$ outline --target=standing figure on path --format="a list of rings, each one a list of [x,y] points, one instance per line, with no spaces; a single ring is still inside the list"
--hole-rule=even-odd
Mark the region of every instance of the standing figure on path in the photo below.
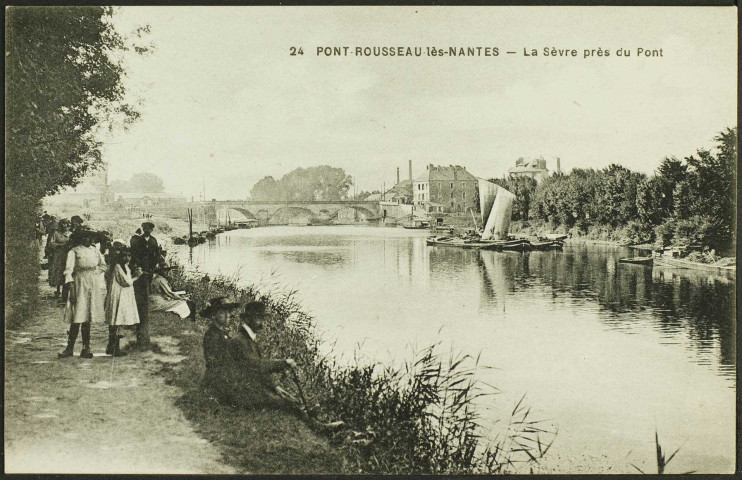
[[[70,220],[71,222],[71,230],[73,233],[82,230],[84,226],[84,222],[83,218],[78,215],[73,215]]]
[[[77,243],[74,237],[79,236],[80,244],[68,251],[66,266],[64,271],[65,283],[70,285],[69,295],[65,312],[65,319],[70,325],[67,348],[58,356],[62,358],[72,356],[75,342],[78,332],[82,329],[83,348],[80,355],[83,358],[93,358],[90,348],[90,323],[100,321],[104,318],[103,298],[100,287],[100,275],[106,268],[103,256],[93,243],[95,232],[82,230],[71,236],[71,243]]]
[[[70,235],[69,228],[69,221],[66,219],[61,219],[58,223],[56,230],[50,234],[48,243],[49,251],[49,257],[48,282],[51,287],[56,287],[55,297],[59,297],[61,288],[65,285],[64,271],[66,265]],[[67,299],[67,288],[65,288],[65,294],[62,299],[65,303]]]
[[[196,315],[196,307],[195,303],[184,295],[173,292],[167,278],[167,272],[175,267],[167,267],[161,266],[156,268],[152,278],[150,293],[150,310],[176,313],[182,319],[190,318],[190,320],[195,321]]]
[[[133,236],[130,241],[131,249],[131,265],[134,270],[141,269],[139,277],[134,283],[134,290],[140,322],[137,327],[137,346],[140,351],[145,351],[151,349],[149,326],[149,301],[151,277],[156,267],[161,261],[158,242],[151,234],[155,227],[154,223],[145,221],[142,225],[143,232],[141,236]]]
[[[112,272],[108,281],[108,291],[105,304],[105,316],[106,322],[109,326],[109,340],[106,349],[106,353],[115,356],[123,356],[127,353],[120,351],[118,326],[125,326],[139,324],[139,319],[133,285],[138,277],[132,275],[128,265],[131,258],[129,248],[123,247],[115,254]]]

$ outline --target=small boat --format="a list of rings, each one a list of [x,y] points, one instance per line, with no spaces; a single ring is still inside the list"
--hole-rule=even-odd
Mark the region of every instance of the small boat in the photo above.
[[[669,268],[688,269],[693,269],[700,270],[722,274],[729,276],[736,276],[736,265],[726,266],[722,266],[691,261],[686,259],[673,257],[666,255],[656,255],[654,258],[655,265]]]
[[[564,246],[564,242],[560,240],[549,240],[545,241],[541,241],[531,242],[531,249],[539,251],[556,250],[562,250]]]
[[[642,257],[636,256],[638,257],[619,258],[619,263],[635,264],[640,265],[645,265],[649,266],[653,265],[654,261],[653,257],[649,256]]]
[[[563,241],[567,239],[569,235],[565,234],[559,234],[554,233],[550,234],[547,234],[543,236],[544,239],[554,241]]]

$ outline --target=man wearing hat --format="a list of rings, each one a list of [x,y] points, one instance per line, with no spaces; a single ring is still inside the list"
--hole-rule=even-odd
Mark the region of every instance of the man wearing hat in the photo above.
[[[137,347],[142,351],[151,349],[149,329],[149,303],[151,276],[155,268],[161,261],[160,249],[157,240],[151,234],[155,227],[154,223],[147,221],[142,224],[143,235],[139,236],[133,236],[130,241],[131,253],[131,265],[138,273],[141,269],[141,274],[134,284],[134,290],[140,322],[137,327]]]
[[[204,386],[212,390],[221,396],[228,397],[231,390],[231,385],[238,381],[234,371],[234,363],[229,353],[230,334],[229,333],[232,315],[235,310],[239,308],[240,303],[228,302],[226,297],[217,297],[209,300],[206,307],[200,313],[201,317],[208,318],[212,322],[205,333],[203,342],[204,354],[206,369],[204,377]]]
[[[253,301],[246,304],[240,316],[240,326],[230,345],[230,349],[241,373],[238,405],[253,408],[269,407],[284,410],[296,415],[304,421],[311,427],[320,430],[333,430],[343,426],[344,422],[321,423],[309,416],[309,412],[290,394],[275,384],[271,374],[289,369],[296,369],[298,364],[292,359],[264,359],[256,337],[263,329],[266,316],[266,308],[263,302]]]

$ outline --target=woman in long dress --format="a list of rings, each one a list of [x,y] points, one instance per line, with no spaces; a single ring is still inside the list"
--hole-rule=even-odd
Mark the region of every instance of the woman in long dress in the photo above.
[[[68,253],[64,272],[65,284],[70,285],[70,289],[65,314],[65,319],[70,325],[67,348],[58,356],[62,358],[72,356],[75,342],[78,332],[82,331],[83,348],[80,354],[81,358],[93,358],[90,348],[90,323],[103,320],[104,314],[104,303],[100,283],[100,274],[107,269],[103,256],[93,243],[95,232],[82,230],[71,235],[70,243],[76,245]]]
[[[129,265],[131,255],[128,248],[122,247],[116,254],[111,274],[108,280],[108,293],[106,297],[105,312],[106,322],[109,326],[109,341],[105,352],[114,356],[122,356],[127,354],[119,349],[119,326],[127,326],[139,324],[139,317],[133,287],[133,283],[140,275],[132,275]]]
[[[195,303],[184,296],[174,292],[165,276],[170,267],[158,267],[153,274],[152,281],[150,288],[150,311],[159,311],[176,313],[182,319],[189,318],[195,321],[196,310]]]
[[[60,296],[60,290],[65,284],[64,272],[66,264],[70,236],[69,227],[69,220],[63,219],[58,222],[56,230],[51,233],[48,240],[49,256],[48,282],[51,287],[56,287],[55,297]],[[62,299],[66,301],[66,295]]]

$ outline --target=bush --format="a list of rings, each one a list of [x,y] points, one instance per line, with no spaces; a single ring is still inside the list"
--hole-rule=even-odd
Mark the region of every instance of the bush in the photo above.
[[[650,243],[653,239],[653,234],[652,229],[644,225],[638,221],[630,221],[626,226],[622,228],[621,236],[626,239],[627,243],[632,245]]]
[[[7,188],[5,194],[6,207],[5,216],[5,294],[5,311],[6,325],[10,328],[14,328],[20,325],[24,319],[28,317],[36,304],[38,291],[38,279],[40,271],[40,246],[35,237],[35,223],[40,210],[40,202],[31,197]]]

